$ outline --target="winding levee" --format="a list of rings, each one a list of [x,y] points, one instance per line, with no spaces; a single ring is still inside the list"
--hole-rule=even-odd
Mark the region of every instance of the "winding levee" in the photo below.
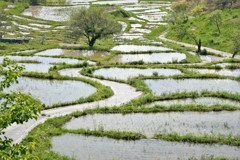
[[[5,130],[5,136],[6,136],[13,139],[13,143],[18,143],[22,141],[28,134],[31,130],[39,124],[44,122],[48,119],[54,117],[66,115],[76,111],[81,111],[85,109],[86,109],[109,106],[107,107],[119,106],[132,100],[140,96],[142,93],[138,91],[134,88],[128,85],[123,83],[113,82],[112,81],[93,79],[95,78],[84,77],[90,79],[95,80],[103,84],[104,85],[111,87],[114,93],[114,95],[106,99],[94,102],[67,106],[63,107],[44,110],[41,112],[41,116],[36,120],[30,120],[27,122],[23,124],[14,124],[9,127]],[[83,76],[78,73],[79,69],[67,69],[59,72],[61,75],[78,77],[82,77]]]

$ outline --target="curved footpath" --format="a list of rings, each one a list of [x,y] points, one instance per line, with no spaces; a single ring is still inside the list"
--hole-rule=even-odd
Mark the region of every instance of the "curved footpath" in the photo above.
[[[30,120],[27,122],[23,124],[14,124],[9,127],[5,130],[5,136],[6,136],[13,139],[13,143],[18,143],[22,141],[28,134],[31,130],[39,124],[45,122],[47,119],[55,117],[60,116],[66,115],[76,111],[82,111],[86,109],[109,106],[107,107],[119,106],[132,100],[139,97],[143,93],[141,92],[136,91],[136,89],[126,84],[104,80],[94,79],[96,78],[91,78],[83,76],[78,73],[80,69],[66,69],[59,72],[61,75],[78,77],[82,77],[97,81],[104,85],[109,86],[113,90],[114,94],[113,96],[106,99],[94,102],[67,106],[63,107],[44,110],[41,112],[41,116],[36,120]]]

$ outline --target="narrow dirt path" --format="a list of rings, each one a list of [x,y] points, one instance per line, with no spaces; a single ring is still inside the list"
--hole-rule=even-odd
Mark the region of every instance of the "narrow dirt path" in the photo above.
[[[182,42],[180,42],[175,40],[171,40],[166,38],[167,31],[165,32],[164,32],[159,36],[159,40],[160,39],[164,41],[170,42],[183,46],[190,48],[196,48],[197,50],[197,46],[195,45]],[[202,49],[205,49],[209,52],[220,55],[224,57],[226,57],[230,58],[232,55],[231,53],[225,52],[210,48],[202,46]]]
[[[28,134],[31,130],[39,124],[44,122],[48,119],[54,117],[66,115],[76,111],[82,111],[86,109],[109,106],[107,107],[119,106],[132,100],[142,95],[142,92],[140,92],[136,91],[136,89],[126,84],[122,83],[114,82],[105,80],[101,80],[93,78],[85,77],[81,75],[78,73],[80,69],[66,69],[59,72],[62,76],[63,75],[78,77],[82,77],[97,81],[104,85],[109,86],[113,90],[114,94],[113,96],[106,99],[94,102],[81,104],[73,105],[57,108],[52,109],[44,110],[41,112],[42,116],[41,116],[36,120],[30,120],[27,122],[23,124],[18,125],[14,124],[6,129],[5,132],[5,136],[6,136],[13,139],[13,143],[18,143],[22,141]]]

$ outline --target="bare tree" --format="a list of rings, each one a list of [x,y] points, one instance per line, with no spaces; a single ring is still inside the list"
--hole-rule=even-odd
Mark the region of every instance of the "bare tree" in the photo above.
[[[121,28],[121,26],[111,15],[107,13],[104,9],[95,7],[94,7],[87,8],[81,8],[72,12],[70,19],[70,23],[69,26],[71,34],[72,35],[78,38],[82,36],[86,37],[87,40],[87,44],[91,47],[95,44],[96,40],[108,35],[120,32]]]

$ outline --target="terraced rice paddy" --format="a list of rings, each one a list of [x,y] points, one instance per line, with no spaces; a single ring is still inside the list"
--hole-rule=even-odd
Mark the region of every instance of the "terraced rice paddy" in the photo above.
[[[117,56],[112,59],[113,62],[128,63],[132,62],[143,61],[145,63],[169,63],[180,62],[182,60],[186,59],[186,55],[181,53],[152,53],[150,54],[121,54]]]
[[[74,8],[79,8],[79,6],[72,6],[60,7],[42,6],[31,6],[30,8],[26,9],[23,13],[23,15],[27,16],[31,16],[37,18],[43,19],[44,20],[61,21],[65,21],[69,19],[69,15]],[[84,7],[86,7],[85,5]]]
[[[225,76],[227,76],[240,77],[240,69],[230,70],[224,69],[220,70],[216,70],[212,69],[213,70],[209,69],[197,69],[193,71],[196,71],[202,74],[217,74]]]
[[[240,103],[237,101],[226,99],[211,97],[202,97],[200,98],[191,98],[181,99],[171,100],[157,101],[150,104],[145,105],[148,107],[150,107],[155,105],[164,106],[168,106],[168,107],[172,105],[188,105],[192,104],[201,105],[211,106],[216,105],[231,105],[240,107]]]
[[[207,134],[208,135],[220,135],[229,136],[227,135],[239,136],[240,130],[240,111],[235,112],[201,113],[190,112],[178,113],[173,112],[171,113],[144,114],[128,114],[124,115],[120,114],[100,114],[90,115],[79,118],[73,119],[64,126],[69,129],[77,129],[81,128],[93,130],[104,129],[102,130],[132,131],[142,133],[150,138],[154,136],[154,134],[173,133],[178,133],[182,135],[188,134],[201,135]],[[187,120],[191,119],[191,121]]]
[[[217,91],[221,92],[240,93],[240,83],[237,81],[232,80],[212,79],[186,79],[182,80],[168,79],[165,79],[161,80],[144,80],[147,85],[152,91],[154,95],[158,96],[162,94],[170,94],[178,92],[195,92],[193,91],[201,92],[205,90],[207,90],[217,92]]]
[[[7,92],[12,91],[20,91],[27,94],[29,93],[34,97],[38,99],[44,104],[48,106],[55,104],[70,102],[78,100],[78,99],[87,97],[96,92],[96,88],[88,84],[78,81],[64,80],[48,80],[42,79],[28,78],[22,77],[18,79],[19,83],[13,85],[5,91]]]
[[[182,143],[168,142],[164,141],[152,140],[145,139],[136,141],[135,142],[129,141],[116,140],[105,138],[87,137],[80,135],[65,134],[67,135],[57,136],[59,137],[54,137],[52,142],[53,144],[53,150],[60,154],[65,155],[79,159],[83,158],[84,159],[97,159],[101,160],[122,159],[132,159],[130,160],[139,159],[147,160],[150,159],[158,159],[160,158],[165,160],[170,159],[176,160],[179,159],[187,159],[193,157],[199,158],[203,157],[220,156],[232,158],[239,158],[239,148],[222,145],[205,145]]]
[[[140,75],[148,76],[152,76],[155,72],[155,74],[165,76],[169,76],[174,75],[181,74],[181,71],[174,69],[150,69],[152,68],[147,69],[143,69],[127,68],[101,68],[103,69],[99,69],[95,71],[94,71],[93,75],[98,76],[102,76],[105,78],[118,79],[123,80],[127,80],[127,79],[132,77],[136,77]]]
[[[43,103],[45,108],[39,118],[20,125],[15,124],[6,129],[6,134],[13,138],[13,143],[18,143],[24,139],[36,141],[36,147],[33,153],[43,159],[77,159],[110,160],[114,159],[129,160],[141,159],[145,160],[170,159],[194,159],[207,160],[221,157],[229,159],[240,159],[240,81],[239,56],[231,60],[231,53],[204,55],[197,55],[192,47],[186,47],[165,37],[169,24],[165,17],[171,13],[171,1],[123,0],[67,0],[62,2],[50,2],[26,8],[23,12],[10,12],[6,26],[0,27],[0,31],[4,31],[4,37],[16,38],[21,37],[29,38],[31,42],[22,44],[0,43],[0,63],[2,63],[5,56],[25,67],[23,75],[18,79],[19,83],[13,85],[3,92],[18,91],[31,95]],[[107,10],[119,23],[122,27],[120,32],[97,40],[94,46],[89,48],[84,37],[77,38],[67,35],[68,29],[68,21],[72,10],[97,5]],[[8,6],[7,11],[15,6]],[[57,107],[51,109],[47,107]]]
[[[139,52],[154,51],[167,51],[172,49],[170,49],[165,47],[153,46],[145,46],[129,45],[118,45],[120,46],[116,46],[110,50],[124,52]]]
[[[39,52],[34,55],[39,56],[60,56],[60,55],[73,57],[77,57],[81,56],[86,57],[103,57],[107,55],[108,54],[109,54],[108,52],[104,52],[91,50],[72,50],[56,49],[50,49],[48,50],[44,50],[46,51]]]

